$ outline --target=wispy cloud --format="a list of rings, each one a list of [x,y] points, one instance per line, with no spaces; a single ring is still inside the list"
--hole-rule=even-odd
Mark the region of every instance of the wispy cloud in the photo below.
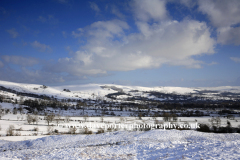
[[[0,70],[0,74],[1,80],[4,80],[16,82],[33,83],[39,83],[43,84],[50,83],[54,83],[64,82],[64,80],[61,75],[54,74],[46,71],[39,70],[29,69],[25,67],[21,67],[18,71],[13,69],[13,68],[6,67]]]
[[[97,12],[100,12],[100,10],[97,4],[93,2],[89,2],[91,9],[92,9]]]
[[[23,46],[27,46],[29,44],[23,40],[21,40]]]
[[[31,43],[31,46],[36,49],[40,52],[45,52],[46,51],[51,52],[52,50],[50,46],[45,44],[41,44],[40,42],[36,41],[35,41]]]
[[[41,21],[43,23],[47,21],[47,19],[42,16],[39,16],[38,19],[38,21]]]
[[[120,12],[118,8],[114,5],[111,5],[110,8],[111,13],[117,16],[118,18],[123,19],[125,18],[125,15]],[[106,7],[109,8],[109,6]]]
[[[62,31],[62,34],[64,38],[67,38],[67,33],[64,31]]]
[[[4,14],[8,13],[6,11],[3,7],[0,7],[0,13]]]
[[[1,69],[4,65],[2,61],[0,61],[0,67]]]
[[[60,3],[65,4],[69,2],[69,0],[56,0]]]
[[[85,31],[81,28],[79,28],[75,31],[72,31],[72,34],[75,38],[80,37],[83,35],[83,31]]]
[[[22,66],[32,66],[39,63],[39,61],[35,58],[30,57],[14,56],[4,55],[0,57],[5,61],[5,62],[14,64]]]
[[[210,66],[219,64],[216,62],[212,62],[208,64]]]
[[[240,58],[236,57],[230,57],[231,60],[237,63],[240,63]]]
[[[43,23],[48,23],[54,25],[58,24],[59,22],[58,18],[57,20],[53,15],[49,15],[45,17],[43,16],[39,16],[37,20]]]
[[[10,37],[15,38],[19,36],[19,34],[16,30],[15,28],[11,28],[13,29],[5,30],[12,36]]]

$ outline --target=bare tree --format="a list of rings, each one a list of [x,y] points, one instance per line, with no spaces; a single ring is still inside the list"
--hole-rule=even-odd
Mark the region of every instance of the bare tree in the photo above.
[[[101,122],[103,123],[104,119],[103,115],[102,117],[100,117]]]
[[[173,121],[177,121],[178,119],[177,115],[176,114],[172,114],[172,117]]]
[[[19,105],[21,105],[23,104],[24,100],[23,96],[20,96]],[[19,106],[19,107],[20,107],[21,106]]]
[[[38,115],[33,115],[35,116],[31,116],[33,117],[32,120],[33,124],[35,122],[37,125],[39,121],[39,119]]]
[[[216,117],[216,119],[215,119],[217,127],[220,127],[221,125],[221,121],[220,117]]]
[[[80,129],[80,133],[83,134],[92,134],[92,131],[88,129],[89,128],[85,126],[85,127]]]
[[[45,116],[45,119],[48,124],[49,127],[49,123],[51,123],[54,119],[55,115],[52,113],[53,114],[49,114]]]
[[[77,129],[74,125],[74,127],[69,128],[69,133],[72,134],[76,134]]]
[[[85,121],[85,123],[88,119],[89,118],[88,115],[84,115],[83,117]]]
[[[5,109],[5,113],[8,114],[10,111],[10,109]]]
[[[14,125],[10,125],[6,131],[6,136],[13,136],[14,134],[14,127],[15,129]]]
[[[231,122],[227,120],[227,127],[230,128],[232,127],[231,123],[229,123]]]
[[[28,123],[31,124],[33,121],[33,116],[29,114],[27,114],[26,118]]]
[[[65,117],[65,122],[69,123],[68,122],[70,121],[70,117],[68,116]]]
[[[172,117],[171,117],[169,113],[163,113],[162,117],[163,115],[163,120],[166,121],[170,121]]]
[[[143,119],[142,118],[142,113],[138,113],[139,120]]]
[[[58,113],[55,117],[55,121],[57,125],[60,123],[61,119],[60,113],[59,115]]]
[[[124,120],[125,122],[125,118],[121,117],[120,120],[123,124]]]
[[[3,111],[1,104],[0,107],[0,121],[3,115],[4,117],[4,109]]]
[[[37,131],[38,133],[39,129],[38,127],[34,127],[33,131]]]
[[[23,110],[22,104],[21,106],[20,104],[18,109],[20,113],[21,114],[22,114]]]
[[[33,112],[34,115],[38,115],[38,110],[35,108]]]
[[[99,128],[96,134],[99,134],[104,133],[104,129],[100,128],[100,130]]]
[[[13,114],[17,114],[17,110],[15,106],[13,109]]]
[[[215,118],[213,116],[210,120],[212,126],[214,126],[215,122],[214,124],[215,121]]]

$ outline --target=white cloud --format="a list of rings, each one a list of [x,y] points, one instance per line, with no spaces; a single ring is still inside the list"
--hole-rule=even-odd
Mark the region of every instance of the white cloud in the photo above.
[[[230,57],[230,59],[237,63],[240,63],[240,58],[236,57]]]
[[[51,52],[52,50],[50,46],[45,44],[42,44],[37,41],[35,41],[31,43],[31,46],[35,48],[40,52],[42,52],[46,51]]]
[[[237,28],[231,27],[224,27],[220,28],[216,31],[218,31],[218,42],[222,44],[231,44],[240,45],[240,27],[235,27]]]
[[[200,68],[203,62],[194,59],[193,57],[196,56],[206,54],[214,54],[214,49],[215,41],[211,38],[209,29],[205,23],[192,20],[186,20],[181,22],[175,21],[166,21],[158,23],[155,23],[151,25],[146,22],[136,22],[140,32],[127,35],[124,33],[130,28],[126,22],[118,20],[113,20],[111,21],[102,21],[96,22],[82,30],[88,39],[86,45],[84,46],[71,57],[59,59],[58,63],[48,68],[50,70],[57,72],[65,72],[73,75],[80,76],[101,74],[105,74],[109,71],[126,71],[144,68],[155,68],[164,64],[184,66],[190,68]]]
[[[9,63],[11,63],[22,66],[32,66],[36,64],[38,64],[38,60],[34,58],[28,57],[29,58],[20,56],[14,56],[4,55],[0,57],[6,62]]]
[[[179,0],[181,1],[177,0],[173,0],[171,1],[178,2],[179,2],[190,8],[194,7],[196,5],[197,1],[193,0],[195,1],[191,0]]]
[[[7,73],[15,74],[20,77],[21,81],[30,82],[28,80],[42,82],[48,81],[55,82],[61,82],[68,79],[85,78],[89,76],[104,75],[111,71],[127,71],[139,69],[146,69],[157,68],[163,65],[168,65],[181,66],[189,68],[200,68],[206,63],[195,59],[202,55],[213,54],[216,42],[211,36],[210,30],[206,23],[195,20],[189,20],[177,21],[171,20],[166,8],[167,1],[163,0],[153,0],[149,1],[139,0],[134,0],[132,4],[135,23],[137,29],[130,33],[131,29],[127,22],[120,20],[99,21],[83,28],[79,28],[72,32],[73,37],[81,39],[84,35],[85,44],[78,50],[73,52],[70,47],[65,48],[70,52],[69,57],[61,58],[55,63],[47,63],[43,64],[43,68],[39,70],[29,70],[23,67],[21,69],[21,73],[13,70],[0,70],[0,75]],[[15,57],[5,57],[4,61],[22,65],[22,62],[27,62],[24,66],[31,66],[38,62],[36,62]],[[35,41],[30,44],[39,51],[51,51],[51,46]],[[100,13],[100,10],[96,4],[91,1],[90,5],[93,10]],[[118,9],[113,9],[110,11],[121,19],[122,15]],[[47,18],[41,17],[43,23],[55,17],[49,16]],[[187,0],[182,0],[182,3],[191,7],[191,2]],[[63,30],[62,35],[67,35]],[[216,64],[214,62],[208,65]],[[220,26],[223,28],[228,26]],[[208,13],[201,11],[209,15]]]
[[[13,29],[5,30],[12,36],[10,37],[15,38],[19,36],[19,34],[16,30],[15,28],[11,28]]]
[[[225,27],[230,26],[236,24],[240,22],[240,9],[239,11],[240,5],[240,1],[238,0],[220,0],[222,1],[216,0],[200,0],[198,1],[199,5],[199,10],[208,15],[213,25],[217,27]]]
[[[154,19],[152,20],[158,21],[166,19],[168,17],[167,15],[167,11],[165,5],[166,5],[166,1],[164,0],[134,0],[132,4],[134,13],[137,19],[143,21],[148,21]]]
[[[90,6],[94,11],[99,12],[100,12],[100,10],[97,4],[93,2],[89,2],[90,4]]]
[[[216,0],[200,0],[198,1],[199,5],[199,10],[204,13],[207,14],[213,26],[217,27],[218,37],[218,42],[224,44],[229,44],[231,43],[236,45],[240,45],[240,27],[235,27],[235,26],[240,24],[240,9],[239,11],[240,5],[240,1],[238,0],[220,0],[222,1]]]

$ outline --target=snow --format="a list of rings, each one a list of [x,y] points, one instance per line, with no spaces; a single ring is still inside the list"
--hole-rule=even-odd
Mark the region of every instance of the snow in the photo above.
[[[4,115],[0,121],[1,128],[0,133],[0,160],[11,159],[101,159],[240,159],[240,134],[235,133],[227,134],[205,133],[195,131],[194,129],[185,131],[174,130],[153,130],[145,132],[135,131],[130,131],[127,129],[120,129],[115,132],[109,132],[102,134],[95,134],[99,128],[90,128],[94,135],[84,135],[79,134],[79,128],[76,135],[63,135],[69,132],[69,127],[57,126],[55,121],[49,124],[53,125],[52,130],[57,129],[60,135],[48,136],[48,127],[42,115],[38,115],[39,119],[38,124],[28,124],[26,121],[26,114],[27,110],[24,109],[23,113],[14,114],[11,112],[14,107],[19,107],[18,104],[5,103],[0,103],[3,109],[9,109],[10,113]],[[24,84],[0,81],[0,86],[2,86],[21,92],[52,96],[59,99],[63,98],[80,99],[91,99],[87,102],[95,107],[98,108],[94,99],[110,100],[104,96],[111,93],[115,93],[120,91],[126,94],[118,96],[116,101],[121,101],[130,97],[138,96],[161,101],[172,99],[168,97],[157,98],[149,93],[154,92],[181,94],[198,94],[199,91],[207,91],[204,96],[214,99],[229,99],[229,97],[218,97],[217,94],[224,92],[240,93],[240,87],[225,86],[221,87],[201,88],[171,87],[151,87],[112,85],[114,84],[94,84],[76,85],[56,86],[44,88],[40,85],[36,84]],[[141,123],[154,124],[155,120],[151,117],[142,117],[142,121],[136,117],[128,117],[135,111],[112,111],[117,115],[123,116],[124,120],[119,117],[104,117],[103,123],[100,117],[88,117],[88,120],[83,124],[86,126],[92,123],[96,125],[107,124],[126,124]],[[47,111],[60,114],[62,119],[68,114],[71,120],[69,123],[65,121],[60,122],[61,125],[77,125],[84,120],[83,115],[96,116],[102,114],[96,110],[92,110],[90,107],[84,111],[71,108],[67,110],[61,110],[45,107]],[[221,122],[221,126],[226,126],[227,118],[217,114],[217,110],[207,117],[179,117],[177,123],[182,125],[185,121],[191,124],[198,122],[208,124],[210,123],[211,116],[220,116]],[[14,125],[15,131],[21,133],[21,136],[6,136],[6,131],[10,125]],[[0,94],[15,99],[21,99],[22,97],[12,93],[0,90]],[[238,127],[240,118],[237,114],[235,120],[229,120],[233,127]],[[157,120],[162,121],[163,117],[157,117]],[[160,111],[162,110],[154,108],[151,110]],[[71,90],[69,92],[63,91],[65,89]],[[74,102],[70,102],[69,105],[73,104]],[[38,131],[33,129],[37,127]],[[135,100],[136,103],[141,101]],[[205,109],[200,111],[206,112]]]
[[[209,87],[192,88],[182,87],[151,87],[131,86],[127,86],[112,84],[88,84],[76,85],[54,86],[47,86],[47,88],[42,88],[42,85],[34,84],[14,83],[12,82],[0,81],[0,85],[20,92],[31,93],[35,94],[42,95],[52,96],[59,99],[66,98],[77,99],[81,98],[82,99],[90,99],[103,98],[107,99],[105,96],[109,94],[118,92],[119,91],[113,88],[114,87],[119,89],[123,92],[131,96],[124,95],[117,98],[125,98],[134,96],[138,96],[147,97],[151,99],[158,99],[153,96],[150,97],[149,93],[145,92],[159,92],[164,93],[187,94],[195,94],[197,95],[199,91],[213,91],[218,93],[227,92],[236,93],[240,93],[240,86],[231,86]],[[206,92],[204,96],[215,99],[220,98],[214,93],[210,92]],[[11,93],[7,94],[8,96],[13,97],[17,97],[16,95]],[[219,97],[225,100],[230,99],[227,97]],[[69,88],[70,92],[62,91]],[[130,92],[134,90],[138,92]],[[160,101],[165,99],[159,99]],[[102,88],[104,86],[107,88]]]
[[[15,115],[11,114],[6,114],[0,122],[2,129],[0,132],[2,136],[0,138],[0,159],[33,159],[37,160],[44,159],[227,159],[240,159],[240,134],[235,133],[227,134],[205,133],[192,130],[183,131],[175,130],[153,130],[145,132],[125,131],[108,132],[103,134],[83,135],[57,135],[51,136],[45,135],[47,132],[47,126],[45,120],[40,120],[38,124],[30,125],[26,123],[26,121],[17,120],[17,116],[20,116],[20,114]],[[6,128],[13,123],[16,129],[22,127],[23,131],[21,131],[22,136],[4,136]],[[136,119],[136,117],[124,117],[124,121],[123,124],[131,124],[137,122],[153,123],[152,117],[143,117],[143,120]],[[179,117],[182,123],[186,122],[195,123],[195,118],[199,122],[209,123],[208,120],[211,117]],[[120,118],[118,117],[104,117],[104,123],[120,123]],[[100,117],[89,117],[87,124],[91,123],[100,124]],[[26,136],[36,132],[32,131],[33,127],[38,127],[40,129],[38,136]],[[54,129],[58,129],[61,133],[69,130],[65,128],[54,126]],[[73,120],[83,120],[83,117],[69,117]],[[63,124],[78,124],[80,122],[72,121],[69,123],[60,123]],[[226,118],[222,118],[222,125],[226,125]],[[238,126],[238,122],[231,121],[233,126]],[[12,107],[6,103],[2,107]],[[97,129],[90,129],[96,133]],[[162,117],[158,117],[157,120],[162,120]],[[235,118],[239,120],[239,116]]]
[[[44,136],[14,136],[0,137],[0,140],[11,141],[22,141],[36,139],[44,137],[46,137],[46,135]]]
[[[221,134],[205,133],[193,131],[163,130],[153,130],[146,132],[129,132],[125,131],[121,132],[116,132],[94,135],[74,135],[52,136],[40,138],[33,140],[28,140],[16,142],[0,141],[1,146],[0,149],[0,158],[4,159],[8,158],[13,159],[51,159],[227,159],[240,159],[240,134]]]

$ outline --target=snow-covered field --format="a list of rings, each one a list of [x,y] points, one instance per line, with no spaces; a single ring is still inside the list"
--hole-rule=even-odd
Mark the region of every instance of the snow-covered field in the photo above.
[[[125,130],[133,130],[133,127],[130,125],[139,124],[148,124],[150,125],[155,124],[156,120],[160,123],[167,124],[170,122],[164,122],[162,117],[142,117],[140,120],[139,117],[121,116],[106,116],[104,117],[90,116],[85,119],[85,117],[77,115],[71,116],[72,111],[66,110],[68,111],[63,112],[60,117],[54,117],[62,120],[58,121],[54,120],[48,124],[52,126],[52,131],[57,130],[59,134],[65,134],[69,132],[69,127],[77,127],[76,133],[79,133],[81,128],[87,126],[94,134],[104,125],[105,133],[107,130],[107,125],[112,126],[118,125],[120,124],[125,126],[120,127],[116,130],[124,131]],[[45,136],[49,134],[47,121],[45,120],[43,115],[36,115],[38,118],[38,123],[27,123],[27,111],[24,109],[22,114],[18,113],[17,114],[9,113],[2,116],[0,122],[0,140],[21,140],[28,139],[29,135],[31,139],[36,136]],[[178,117],[177,121],[173,121],[170,123],[179,124],[189,123],[189,125],[196,124],[196,123],[201,124],[207,124],[211,127],[211,123],[210,121],[211,117],[207,116],[201,117]],[[220,117],[221,121],[220,125],[224,127],[227,125],[227,121],[230,122],[232,127],[239,127],[240,123],[240,118],[238,115],[233,119],[229,119],[225,116],[214,115]],[[10,125],[14,126],[15,133],[21,133],[21,138],[20,136],[13,139],[9,138],[6,134],[6,130],[8,129]],[[12,110],[14,106],[9,103],[0,103],[3,109],[8,109]],[[65,121],[67,117],[70,121]],[[39,130],[35,131],[35,129],[36,128]],[[195,129],[193,126],[191,129]],[[174,129],[173,127],[170,128]],[[87,111],[84,112],[87,113]]]
[[[48,126],[45,120],[39,120],[38,124],[28,124],[26,121],[26,115],[14,114],[8,114],[3,116],[0,122],[1,126],[0,149],[0,160],[21,159],[21,160],[30,159],[40,160],[57,159],[174,159],[240,159],[240,134],[236,133],[224,134],[208,133],[198,132],[194,130],[186,130],[182,131],[176,130],[169,130],[157,129],[143,132],[137,131],[132,131],[123,129],[118,131],[108,132],[100,134],[94,134],[97,132],[98,128],[89,129],[94,133],[91,135],[87,135],[79,134],[79,128],[76,135],[45,135],[49,132],[47,130]],[[136,117],[122,117],[125,119],[120,119],[121,117],[104,117],[103,122],[102,123],[101,117],[88,117],[87,122],[83,123],[86,125],[93,124],[106,124],[121,123],[125,124],[140,123],[154,123],[153,117],[143,117],[141,121]],[[209,123],[209,117],[181,117],[178,121],[178,123],[189,122],[195,123],[195,119],[200,123]],[[8,125],[14,125],[16,130],[17,129],[21,128],[21,136],[5,136]],[[83,117],[70,117],[71,121],[68,123],[62,122],[59,124],[76,125],[80,124],[77,120],[85,121]],[[58,126],[53,121],[50,125],[54,125],[52,129],[57,129],[61,134],[67,133],[69,128]],[[235,120],[230,120],[233,126],[238,126],[239,117],[236,117]],[[226,125],[227,118],[221,118],[222,122],[222,127]],[[36,127],[38,127],[38,131],[32,130]],[[162,120],[162,117],[158,117],[157,120]],[[16,119],[22,115],[23,118]],[[43,118],[43,116],[39,116],[39,118]],[[8,107],[10,106],[2,105]]]
[[[0,160],[11,159],[37,159],[41,160],[56,159],[132,159],[209,159],[240,159],[240,134],[221,134],[205,133],[193,131],[163,130],[151,130],[153,131],[141,132],[129,132],[125,131],[108,133],[95,135],[75,135],[53,136],[45,137],[34,140],[29,140],[17,142],[0,141]]]
[[[210,88],[159,87],[124,86],[112,84],[93,84],[79,85],[57,86],[48,86],[33,84],[24,84],[0,81],[0,96],[2,96],[4,101],[0,103],[1,107],[0,132],[0,160],[11,159],[47,159],[152,159],[240,159],[240,133],[234,133],[222,134],[197,132],[194,127],[189,130],[182,131],[173,129],[169,130],[151,128],[154,130],[146,131],[141,131],[131,128],[108,128],[107,125],[128,125],[128,127],[134,124],[142,125],[149,124],[176,124],[179,128],[179,125],[184,124],[190,125],[198,123],[212,125],[210,119],[217,116],[220,120],[219,127],[226,127],[230,121],[232,127],[239,128],[240,114],[239,108],[231,109],[231,114],[232,118],[226,113],[222,114],[218,112],[226,108],[205,108],[183,108],[170,110],[157,105],[174,99],[174,95],[183,95],[178,97],[178,100],[192,98],[196,95],[196,101],[200,100],[205,101],[206,96],[212,100],[218,99],[229,100],[234,103],[239,102],[240,96],[240,87],[233,87],[229,86]],[[193,116],[190,117],[180,116],[175,120],[163,121],[163,112],[170,113],[173,111],[178,114],[191,111],[205,113],[201,117]],[[40,105],[40,110],[35,109],[30,112],[28,109],[36,107],[23,102],[30,99],[38,103],[47,102]],[[128,102],[137,103],[143,105],[148,108],[141,109],[128,105],[121,109],[122,102]],[[83,129],[77,127],[73,134],[71,126],[82,126],[88,126],[88,130],[93,132],[89,135],[85,134]],[[35,117],[38,121],[27,123],[27,114]],[[44,118],[53,113],[55,116],[54,120],[48,123]],[[14,136],[6,136],[7,131],[11,125],[13,128]],[[56,102],[61,102],[61,107],[57,106],[53,107],[49,106],[50,102]],[[51,97],[50,101],[44,99],[43,95]],[[96,134],[103,129],[105,133]],[[145,113],[145,116],[140,116],[140,113]],[[131,101],[131,97],[137,98]],[[212,101],[214,106],[216,101]]]

